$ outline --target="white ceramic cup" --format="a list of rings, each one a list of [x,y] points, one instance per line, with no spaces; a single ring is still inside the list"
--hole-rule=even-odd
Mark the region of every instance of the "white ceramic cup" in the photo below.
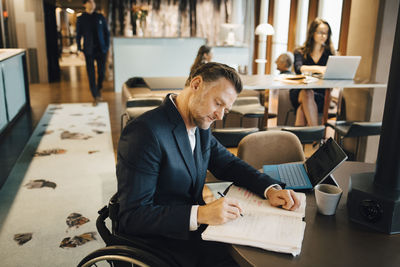
[[[337,206],[340,200],[342,193],[342,189],[336,186],[328,184],[320,184],[314,187],[314,189],[317,206],[319,212],[324,215],[334,215],[336,211]]]

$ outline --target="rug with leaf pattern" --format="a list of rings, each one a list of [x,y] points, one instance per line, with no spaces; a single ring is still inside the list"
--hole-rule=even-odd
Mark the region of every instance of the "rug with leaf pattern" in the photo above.
[[[97,217],[97,210],[107,203],[109,199],[116,190],[115,163],[107,103],[101,103],[94,108],[89,102],[79,104],[50,104],[37,126],[0,192],[0,266],[76,266],[83,257],[97,249],[105,246],[96,230],[95,222]]]

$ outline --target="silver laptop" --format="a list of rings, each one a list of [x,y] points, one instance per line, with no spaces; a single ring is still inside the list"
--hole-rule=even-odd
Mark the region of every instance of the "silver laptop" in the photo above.
[[[326,67],[326,71],[323,77],[323,79],[354,79],[354,77],[361,59],[361,56],[329,56]]]

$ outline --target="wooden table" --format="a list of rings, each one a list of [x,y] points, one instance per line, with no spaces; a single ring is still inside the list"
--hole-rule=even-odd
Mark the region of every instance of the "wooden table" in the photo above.
[[[277,253],[255,248],[237,245],[232,245],[231,253],[235,260],[242,266],[277,266],[281,267],[290,266],[322,266],[326,267],[349,266],[383,266],[388,267],[393,266],[400,266],[400,254],[398,251],[400,247],[400,235],[389,235],[382,233],[376,232],[358,224],[354,223],[349,220],[346,207],[349,177],[352,173],[371,172],[375,170],[375,164],[371,164],[358,162],[344,162],[334,173],[335,178],[343,190],[343,194],[335,216],[325,216],[318,213],[313,192],[307,193],[307,201],[305,221],[306,227],[300,256],[295,257],[287,254]]]
[[[279,76],[271,75],[241,75],[244,90],[254,90],[277,89],[307,89],[330,88],[383,88],[387,86],[386,84],[368,83],[351,80],[318,80],[312,83],[302,83],[298,84],[292,83],[286,83],[276,79]],[[183,89],[187,77],[178,76],[176,77],[143,77],[143,79],[151,90],[172,90]]]
[[[352,80],[327,80],[319,79],[315,82],[309,83],[294,83],[284,82],[276,78],[279,76],[271,75],[241,75],[242,81],[244,85],[244,90],[253,90],[276,89],[304,89],[343,88],[374,88],[378,87],[380,88],[388,86],[385,84],[359,82]]]
[[[285,89],[319,89],[340,88],[340,93],[343,88],[385,88],[388,86],[385,84],[379,84],[371,82],[358,82],[354,80],[328,80],[318,79],[314,82],[308,83],[302,83],[284,82],[277,78],[280,76],[270,75],[243,75],[241,76],[244,86],[243,85],[244,90],[259,90],[276,89],[280,90]],[[325,124],[328,118],[328,112],[330,100],[330,90],[326,90],[325,97],[323,115],[322,124]],[[267,124],[268,114],[268,109],[266,106],[265,117],[265,125]],[[265,102],[269,102],[267,98]]]
[[[309,83],[290,83],[284,82],[278,79],[278,76],[274,75],[241,75],[244,90],[261,90],[263,91],[269,89],[285,90],[290,89],[309,89],[346,88],[384,88],[388,85],[369,82],[359,82],[352,80],[325,80],[319,79],[315,82]],[[145,82],[151,90],[176,90],[183,89],[187,77],[143,77]],[[323,118],[323,124],[327,121],[330,98],[330,90],[326,90],[325,99]],[[266,125],[268,117],[268,110],[266,106],[265,121],[263,125]],[[265,102],[269,102],[267,98]]]

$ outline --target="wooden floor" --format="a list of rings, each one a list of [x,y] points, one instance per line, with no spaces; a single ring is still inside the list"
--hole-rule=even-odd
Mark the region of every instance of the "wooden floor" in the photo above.
[[[30,91],[31,109],[26,110],[15,122],[0,138],[0,189],[6,180],[8,175],[44,112],[48,104],[55,103],[80,103],[93,101],[90,91],[85,66],[66,66],[61,68],[61,81],[53,83],[30,84]],[[112,81],[104,81],[102,92],[103,101],[107,102],[109,108],[114,152],[117,148],[118,139],[120,135],[120,118],[123,107],[123,103],[121,93],[114,92]]]

